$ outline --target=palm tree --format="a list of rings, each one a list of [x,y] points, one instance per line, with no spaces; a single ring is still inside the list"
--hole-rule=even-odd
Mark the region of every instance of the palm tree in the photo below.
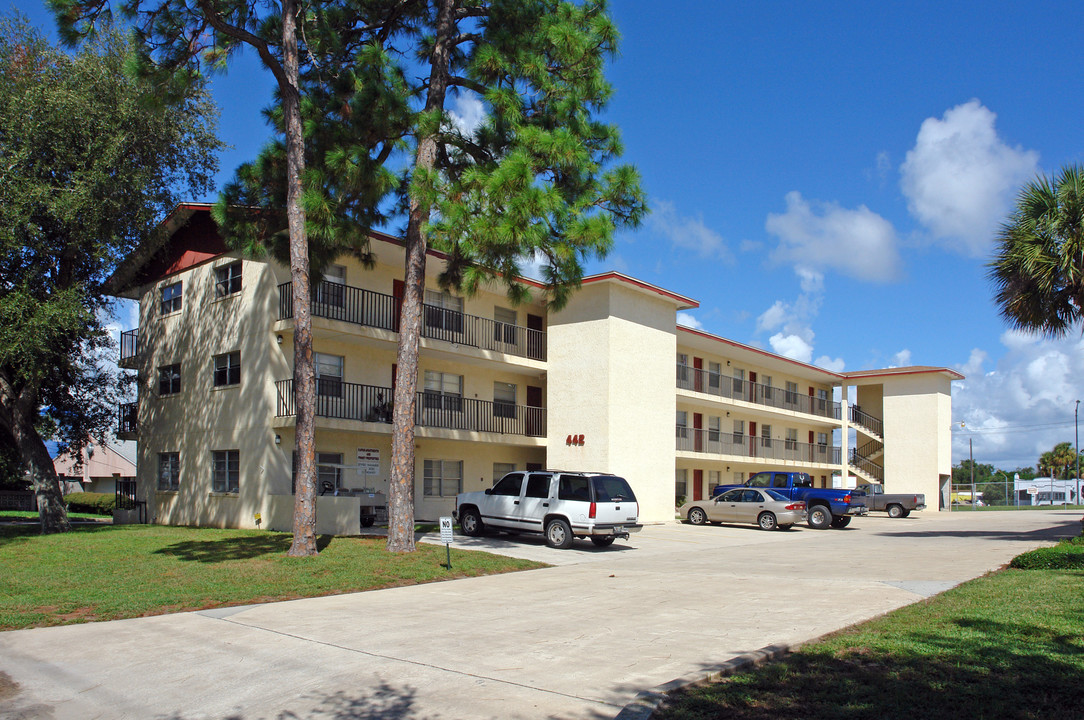
[[[1039,459],[1040,470],[1048,472],[1051,477],[1057,477],[1060,470],[1067,477],[1068,469],[1074,465],[1076,458],[1072,445],[1068,442],[1063,442],[1056,445],[1053,449],[1042,454]]]
[[[1002,315],[1015,328],[1052,337],[1062,337],[1081,321],[1084,311],[1084,167],[1065,166],[1054,180],[1041,176],[1025,185],[1020,191],[1013,211],[999,233],[995,258],[990,262],[988,275],[996,287],[995,299]]]

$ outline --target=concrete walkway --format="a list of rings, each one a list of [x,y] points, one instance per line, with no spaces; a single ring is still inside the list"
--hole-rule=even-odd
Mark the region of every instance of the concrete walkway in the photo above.
[[[542,570],[356,594],[129,620],[0,633],[0,719],[69,718],[269,719],[302,718],[613,718],[640,693],[677,679],[696,679],[733,657],[770,645],[799,643],[932,595],[1003,565],[1018,553],[1080,532],[1080,511],[918,513],[899,521],[877,516],[858,519],[847,530],[768,532],[742,527],[654,526],[604,551],[580,541],[569,551],[548,550],[539,539],[461,539],[462,546],[488,546],[505,553],[559,563]]]

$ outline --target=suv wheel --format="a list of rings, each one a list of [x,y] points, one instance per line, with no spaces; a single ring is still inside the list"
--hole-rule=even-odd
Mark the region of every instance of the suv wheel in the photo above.
[[[484,527],[481,517],[477,510],[473,508],[468,508],[463,511],[460,521],[460,527],[464,534],[468,536],[475,537],[482,535]]]
[[[573,539],[571,528],[568,522],[562,518],[553,518],[547,524],[545,530],[546,542],[551,547],[561,549],[566,549],[571,546]]]

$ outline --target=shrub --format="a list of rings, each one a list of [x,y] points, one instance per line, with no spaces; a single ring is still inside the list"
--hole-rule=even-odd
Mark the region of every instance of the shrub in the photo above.
[[[116,500],[114,493],[98,493],[76,492],[65,496],[69,512],[81,512],[111,516],[115,508]]]
[[[1010,561],[1010,567],[1020,569],[1084,569],[1084,536],[1062,540],[1057,546],[1041,548],[1021,554]]]

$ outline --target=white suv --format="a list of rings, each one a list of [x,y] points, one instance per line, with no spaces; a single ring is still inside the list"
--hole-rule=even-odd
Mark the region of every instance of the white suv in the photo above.
[[[481,492],[462,493],[457,496],[455,515],[463,533],[469,536],[480,536],[487,527],[506,531],[544,533],[548,546],[567,549],[575,537],[590,537],[595,546],[608,547],[618,536],[627,539],[630,533],[639,531],[637,500],[626,480],[617,476],[599,473],[552,471],[509,472],[491,488]]]

